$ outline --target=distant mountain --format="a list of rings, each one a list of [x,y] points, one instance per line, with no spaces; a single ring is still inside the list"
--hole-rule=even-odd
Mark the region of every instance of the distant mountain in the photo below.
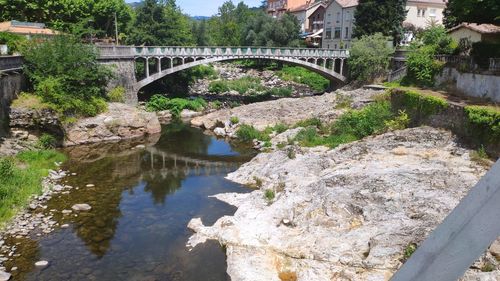
[[[143,3],[142,1],[138,1],[140,2],[136,2],[128,3],[128,5],[135,9],[136,8],[140,7]]]
[[[191,17],[192,19],[197,21],[206,20],[210,19],[210,17],[206,16],[193,16]]]

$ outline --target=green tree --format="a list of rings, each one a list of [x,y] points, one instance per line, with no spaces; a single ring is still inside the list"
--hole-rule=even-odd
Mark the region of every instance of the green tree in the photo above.
[[[259,11],[249,20],[245,27],[243,40],[242,41],[242,45],[260,46],[275,46],[279,47],[286,46],[299,46],[300,44],[299,38],[300,28],[299,22],[293,15],[287,14],[283,15],[280,19],[271,18],[263,12]]]
[[[181,46],[194,44],[194,42],[188,17],[183,15],[178,6],[176,5],[175,0],[168,0],[165,2],[159,2],[155,0],[146,0],[137,10],[136,20],[134,22],[132,31],[127,40],[128,44],[141,45],[174,45]]]
[[[360,83],[371,82],[378,78],[385,76],[390,61],[389,56],[393,53],[394,49],[387,47],[387,37],[380,33],[377,33],[373,35],[362,36],[359,40],[354,41],[350,50],[350,56],[348,61],[348,67],[349,65],[351,79]]]
[[[354,15],[356,24],[353,32],[354,37],[359,38],[366,35],[372,35],[376,33],[381,33],[386,36],[392,36],[393,40],[395,44],[401,41],[403,30],[403,21],[405,20],[407,12],[405,7],[406,5],[406,0],[360,0]]]
[[[25,59],[24,71],[34,86],[35,93],[41,97],[43,101],[50,104],[60,113],[65,116],[93,116],[106,109],[105,97],[107,81],[111,76],[111,71],[97,62],[98,52],[93,46],[80,43],[75,38],[67,36],[57,36],[51,39],[34,41],[24,45],[21,52]]]
[[[206,20],[202,20],[200,21],[194,21],[193,24],[192,33],[196,42],[197,47],[198,46],[208,46],[210,41],[209,42],[210,38],[208,32],[207,22]]]
[[[497,0],[449,0],[444,11],[444,25],[448,28],[453,27],[463,22],[484,23],[488,23],[500,25],[500,2]]]

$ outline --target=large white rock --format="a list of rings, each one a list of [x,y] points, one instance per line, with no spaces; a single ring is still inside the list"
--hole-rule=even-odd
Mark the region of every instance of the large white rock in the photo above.
[[[88,211],[92,209],[90,205],[86,204],[76,204],[72,206],[72,209],[75,211]]]
[[[125,104],[117,103],[110,103],[107,112],[100,114],[95,117],[82,119],[73,124],[67,125],[65,131],[66,138],[64,144],[66,146],[70,146],[111,141],[117,141],[142,137],[150,135],[161,133],[161,126],[155,113],[146,112]]]
[[[11,276],[11,274],[0,270],[0,281],[6,281],[10,280]]]
[[[216,239],[227,246],[228,272],[232,281],[280,281],[280,275],[295,275],[299,281],[356,280],[388,280],[401,265],[405,248],[411,243],[421,243],[478,181],[485,174],[485,168],[470,160],[469,152],[456,143],[450,132],[426,127],[422,127],[389,133],[342,146],[332,150],[320,147],[311,149],[305,148],[296,149],[296,157],[290,160],[286,150],[260,154],[235,172],[228,175],[228,179],[244,184],[253,184],[257,176],[263,183],[261,189],[246,195],[245,200],[236,200],[234,196],[216,196],[222,200],[238,205],[238,209],[234,215],[221,218],[212,227],[205,227],[199,218],[188,225],[196,232],[187,244],[191,247],[208,239]],[[479,275],[493,278],[500,276],[497,263],[497,270],[490,272],[469,271],[465,280],[475,280]],[[263,195],[266,189],[275,189],[276,197],[272,204],[268,204]]]

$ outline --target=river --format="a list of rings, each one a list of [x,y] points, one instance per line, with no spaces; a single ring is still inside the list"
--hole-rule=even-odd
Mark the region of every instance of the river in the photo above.
[[[190,219],[200,216],[206,225],[211,225],[221,216],[234,214],[236,208],[208,196],[226,192],[250,192],[248,188],[226,180],[225,175],[253,157],[255,153],[252,149],[206,135],[200,130],[181,123],[174,123],[164,127],[161,136],[145,147],[119,144],[89,148],[76,148],[66,151],[70,157],[63,168],[76,175],[65,178],[63,183],[74,187],[70,193],[56,195],[47,202],[46,215],[52,215],[57,224],[65,226],[47,235],[29,237],[8,241],[18,244],[17,257],[6,263],[7,267],[17,266],[19,270],[12,272],[14,280],[194,280],[215,281],[228,280],[224,249],[216,242],[209,242],[190,251],[185,244],[192,233],[186,227]],[[91,211],[63,215],[61,211],[79,203],[92,205]],[[42,269],[34,267],[35,261],[44,260],[49,261],[49,266]],[[96,187],[85,187],[90,184]]]

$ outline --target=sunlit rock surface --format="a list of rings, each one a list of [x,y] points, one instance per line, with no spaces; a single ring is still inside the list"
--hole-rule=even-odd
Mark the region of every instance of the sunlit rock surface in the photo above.
[[[258,181],[262,182],[260,189],[246,195],[223,194],[215,197],[239,207],[235,215],[221,218],[212,227],[206,227],[200,219],[193,219],[188,226],[196,232],[188,242],[188,246],[194,246],[208,239],[217,239],[227,247],[228,272],[233,281],[284,280],[322,281],[331,280],[388,280],[403,263],[405,249],[412,243],[420,244],[479,180],[486,172],[485,168],[470,160],[470,151],[460,147],[452,134],[447,131],[425,127],[387,133],[349,144],[330,150],[323,148],[295,148],[296,156],[290,160],[287,148],[269,153],[262,153],[233,173],[228,175],[228,179],[241,183],[255,186]],[[488,251],[465,276],[463,280],[498,280],[500,273],[498,263]],[[487,262],[492,262],[495,269],[491,272],[481,272],[480,267]],[[265,199],[264,192],[270,188],[276,195],[273,200]]]

